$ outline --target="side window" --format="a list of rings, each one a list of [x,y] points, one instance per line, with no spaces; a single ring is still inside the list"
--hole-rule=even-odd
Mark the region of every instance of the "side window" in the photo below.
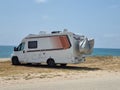
[[[31,49],[36,49],[37,47],[37,41],[28,41],[28,48]]]
[[[24,42],[22,43],[17,47],[18,51],[20,51],[24,50],[25,44]]]
[[[24,50],[25,44],[26,43],[22,43],[21,48],[21,50]]]

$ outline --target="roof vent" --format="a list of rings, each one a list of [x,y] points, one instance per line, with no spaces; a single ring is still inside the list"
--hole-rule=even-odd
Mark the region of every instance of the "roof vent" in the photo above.
[[[59,33],[62,31],[53,31],[50,33],[54,34]]]
[[[46,34],[46,32],[44,31],[40,31],[39,34]]]
[[[68,32],[68,29],[64,29],[63,33],[64,32]]]

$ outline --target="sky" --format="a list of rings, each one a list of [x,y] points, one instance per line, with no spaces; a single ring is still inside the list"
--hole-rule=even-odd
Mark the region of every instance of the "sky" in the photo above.
[[[30,34],[37,34],[41,31],[44,31],[49,32],[57,30],[57,31],[61,31],[64,29],[68,29],[68,31],[76,33],[82,35],[84,35],[90,38],[94,38],[95,40],[95,48],[120,48],[120,0],[0,0],[0,45],[18,45],[22,39],[23,38],[27,35]]]

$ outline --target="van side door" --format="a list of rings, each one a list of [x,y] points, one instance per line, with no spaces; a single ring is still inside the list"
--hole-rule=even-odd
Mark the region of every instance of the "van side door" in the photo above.
[[[39,57],[40,53],[40,50],[38,48],[38,41],[36,40],[29,40],[27,44],[28,44],[27,47],[28,48],[27,53],[27,62],[33,63],[37,63],[40,62],[40,55]]]

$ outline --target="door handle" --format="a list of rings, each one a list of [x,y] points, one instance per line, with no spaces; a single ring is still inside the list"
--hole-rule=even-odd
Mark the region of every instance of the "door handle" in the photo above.
[[[25,53],[24,49],[23,52],[24,53]]]

